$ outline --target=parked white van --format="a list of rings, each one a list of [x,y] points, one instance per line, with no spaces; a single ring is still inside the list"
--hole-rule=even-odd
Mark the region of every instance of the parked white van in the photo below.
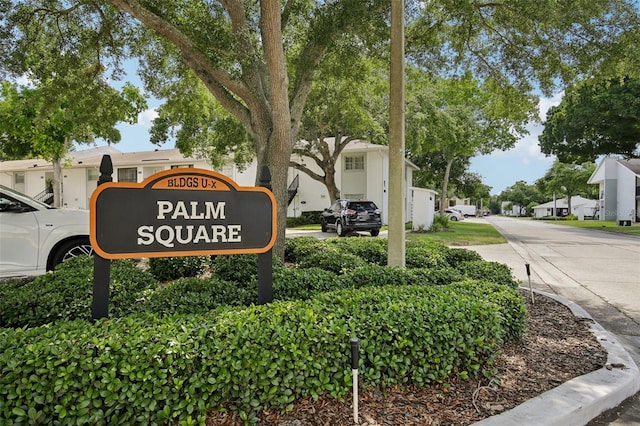
[[[475,205],[456,205],[450,208],[453,209],[460,211],[465,217],[476,216],[477,210]]]

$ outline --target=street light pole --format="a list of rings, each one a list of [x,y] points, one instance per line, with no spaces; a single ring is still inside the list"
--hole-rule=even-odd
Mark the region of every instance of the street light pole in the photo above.
[[[404,153],[405,149],[404,92],[404,0],[391,0],[390,81],[390,116],[389,139],[389,183],[388,204],[389,208],[388,261],[388,266],[405,266],[405,189],[406,185],[405,178],[405,162]]]

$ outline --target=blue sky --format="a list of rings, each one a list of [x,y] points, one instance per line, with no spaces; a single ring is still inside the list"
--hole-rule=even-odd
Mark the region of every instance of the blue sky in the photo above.
[[[482,175],[484,183],[492,187],[491,194],[497,194],[521,179],[531,184],[543,176],[550,167],[555,157],[547,157],[539,151],[538,136],[542,131],[543,127],[540,123],[530,123],[527,127],[530,134],[519,140],[513,148],[507,151],[496,151],[489,155],[475,157],[471,162],[471,171]],[[153,150],[159,148],[175,148],[171,142],[159,147],[149,142],[149,131],[152,121],[156,114],[153,108],[158,106],[158,100],[152,100],[148,103],[150,108],[139,115],[138,123],[133,125],[123,124],[118,126],[121,132],[122,138],[121,142],[114,144],[115,148],[123,152],[131,152]],[[552,106],[559,104],[563,93],[559,93],[551,98],[540,98],[539,111],[541,120],[545,119],[547,110]]]

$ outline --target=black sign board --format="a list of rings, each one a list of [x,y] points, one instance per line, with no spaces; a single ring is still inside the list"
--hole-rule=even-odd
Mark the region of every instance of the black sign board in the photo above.
[[[240,187],[226,176],[204,169],[180,168],[160,172],[139,183],[108,182],[98,186],[91,198],[90,240],[95,252],[105,259],[225,254],[264,253],[271,249],[276,240],[276,200],[268,189],[260,187]]]

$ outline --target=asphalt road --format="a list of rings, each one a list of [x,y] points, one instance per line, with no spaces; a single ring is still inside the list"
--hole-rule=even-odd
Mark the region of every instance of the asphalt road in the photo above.
[[[510,244],[471,247],[486,259],[505,263],[511,267],[516,277],[522,280],[525,287],[530,283],[533,288],[556,294],[580,304],[603,327],[617,336],[636,363],[640,366],[640,238],[558,225],[549,222],[523,220],[498,216],[474,220],[489,222],[508,240]],[[592,421],[590,425],[610,425],[623,426],[640,425],[640,394],[636,394],[620,406]],[[530,264],[530,277],[526,272],[526,263]]]

